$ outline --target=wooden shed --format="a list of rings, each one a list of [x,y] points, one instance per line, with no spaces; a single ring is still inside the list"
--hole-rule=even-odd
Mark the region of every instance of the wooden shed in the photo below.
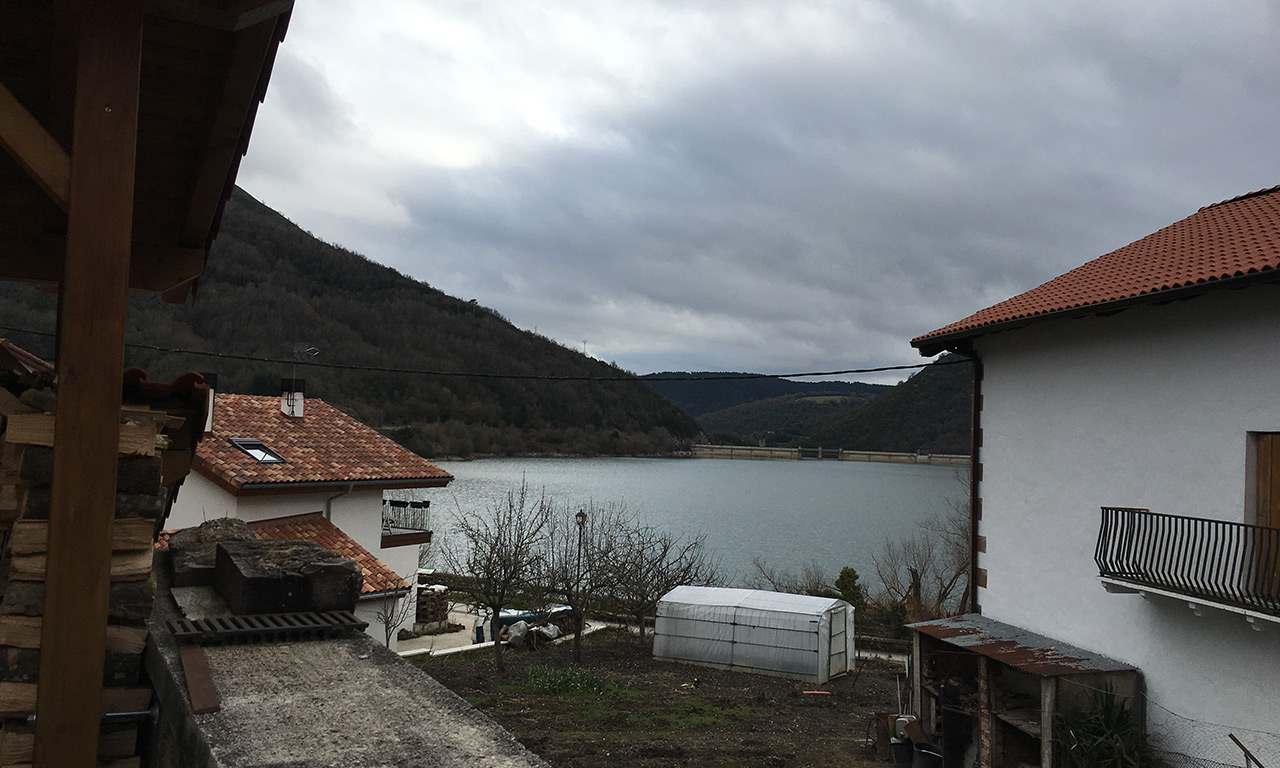
[[[914,709],[924,733],[941,750],[945,765],[970,765],[963,760],[971,754],[983,768],[1020,768],[1027,765],[1051,768],[1054,758],[1055,726],[1063,712],[1089,709],[1099,693],[1110,692],[1134,709],[1137,722],[1143,723],[1140,671],[1131,665],[975,614],[909,625],[914,637],[912,668]]]
[[[32,0],[0,3],[0,165],[0,278],[37,281],[58,292],[57,395],[33,762],[39,767],[97,766],[113,528],[121,418],[124,327],[128,288],[157,292],[178,303],[193,295],[249,135],[257,105],[263,97],[276,49],[283,36],[292,0]]]

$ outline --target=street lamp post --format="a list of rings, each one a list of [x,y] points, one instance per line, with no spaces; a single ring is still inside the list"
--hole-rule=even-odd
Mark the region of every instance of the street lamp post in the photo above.
[[[581,597],[582,579],[582,571],[581,566],[584,530],[587,519],[587,515],[584,509],[580,509],[574,517],[578,527],[577,559],[574,588],[575,595],[574,618],[575,622],[574,653],[575,661],[581,661],[581,639],[584,622],[581,609],[582,603]]]

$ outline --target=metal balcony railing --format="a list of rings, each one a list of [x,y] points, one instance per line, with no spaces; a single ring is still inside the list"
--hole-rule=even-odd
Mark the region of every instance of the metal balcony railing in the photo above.
[[[1280,616],[1280,529],[1222,521],[1154,513],[1144,509],[1103,507],[1095,558],[1101,576],[1268,614]]]
[[[407,501],[384,499],[382,510],[382,527],[384,536],[400,533],[411,533],[426,532],[430,530],[429,517],[428,513],[429,501]]]

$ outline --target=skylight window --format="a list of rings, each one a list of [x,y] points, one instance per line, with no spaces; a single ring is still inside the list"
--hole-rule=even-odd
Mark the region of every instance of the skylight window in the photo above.
[[[236,439],[234,438],[229,440],[235,447],[254,458],[260,463],[268,464],[273,463],[283,463],[284,459],[280,456],[265,446],[260,440],[252,439]]]

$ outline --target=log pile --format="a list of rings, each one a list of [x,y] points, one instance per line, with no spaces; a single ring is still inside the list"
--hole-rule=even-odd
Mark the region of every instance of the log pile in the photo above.
[[[155,595],[151,567],[156,533],[170,502],[171,491],[189,468],[193,429],[201,429],[202,418],[186,397],[153,404],[134,404],[121,407],[121,427],[112,546],[109,618],[103,679],[102,711],[118,715],[104,719],[99,744],[100,765],[123,768],[140,765],[138,723],[147,718],[122,716],[117,713],[143,713],[150,707],[152,693],[141,664],[147,637],[146,621]],[[0,766],[25,766],[33,761],[36,704],[51,502],[56,401],[54,381],[49,373],[0,373],[0,586],[4,592],[0,604]]]
[[[450,592],[448,587],[439,584],[427,586],[423,585],[417,585],[417,597],[414,630],[420,632],[442,629],[446,627],[448,623]]]

